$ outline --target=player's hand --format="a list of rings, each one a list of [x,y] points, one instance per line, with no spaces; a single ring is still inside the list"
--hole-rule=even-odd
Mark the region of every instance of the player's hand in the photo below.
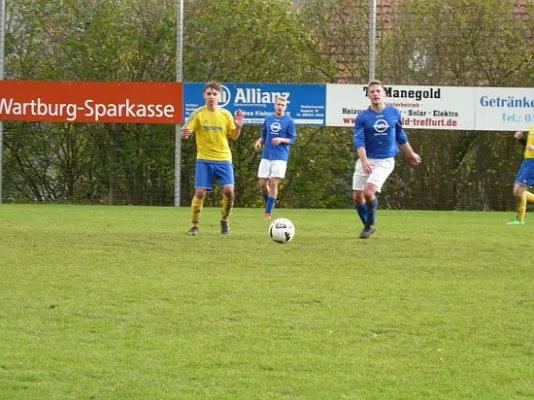
[[[518,140],[523,139],[524,135],[522,131],[517,131],[516,133],[515,131],[514,138]]]
[[[409,157],[408,156],[408,161],[413,165],[419,165],[421,162],[421,157],[416,153],[412,153],[414,154]]]
[[[181,130],[182,137],[185,139],[187,139],[191,136],[192,132],[190,129],[184,126]]]
[[[244,112],[241,110],[237,110],[234,117],[234,122],[237,127],[241,128],[244,124]]]
[[[372,173],[373,169],[373,167],[370,161],[368,160],[367,159],[364,163],[362,160],[362,167],[364,172],[369,175],[370,174]]]
[[[283,139],[278,137],[277,138],[273,138],[272,140],[272,144],[276,146],[280,144],[280,142],[281,144]]]
[[[263,144],[261,139],[259,139],[255,142],[254,147],[255,151],[259,152],[261,150],[262,144]]]
[[[527,144],[526,149],[530,151],[534,151],[534,145],[528,145]]]

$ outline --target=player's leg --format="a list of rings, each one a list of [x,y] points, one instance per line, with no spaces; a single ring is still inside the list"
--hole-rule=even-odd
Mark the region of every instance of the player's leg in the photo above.
[[[234,192],[234,175],[232,163],[228,162],[229,163],[221,163],[217,164],[217,170],[216,175],[220,183],[223,187],[222,205],[221,212],[221,234],[226,235],[230,235],[230,227],[228,221],[229,218],[233,209],[234,201],[235,197]]]
[[[234,185],[224,185],[223,188],[222,206],[221,213],[221,223],[220,221],[221,229],[221,235],[229,235],[231,232],[228,220],[232,212],[233,208],[235,195],[234,194]]]
[[[270,170],[268,160],[264,159],[261,159],[258,169],[258,175],[260,190],[261,190],[265,205],[267,204],[269,192],[269,184]]]
[[[515,225],[520,225],[524,224],[527,202],[534,202],[534,195],[528,191],[528,187],[534,185],[534,159],[525,159],[521,165],[516,177],[514,184],[513,193],[516,199],[517,205],[517,212],[515,220],[512,221],[508,224]]]
[[[266,205],[268,200],[269,186],[269,179],[260,178],[259,181],[258,179],[260,189],[262,193],[263,201],[264,199],[264,204]]]
[[[274,178],[274,177],[269,179],[269,193],[265,210],[265,218],[270,219],[272,215],[274,207],[275,206],[278,194],[278,188],[280,180],[279,178]]]
[[[365,202],[365,206],[367,210],[367,216],[365,225],[361,233],[360,238],[365,239],[369,238],[376,230],[375,226],[376,220],[376,214],[378,206],[378,200],[376,196],[377,186],[368,180],[364,187],[362,192]]]
[[[534,195],[530,190],[529,192],[529,187],[534,187],[534,159],[527,159],[523,161],[524,166],[522,175],[520,181],[516,180],[516,183],[520,183],[523,187],[524,191],[525,192],[521,195],[525,197],[524,202],[525,200],[525,212],[526,210],[526,203],[534,203]]]
[[[199,223],[207,190],[213,190],[212,181],[213,181],[212,172],[208,162],[198,161],[197,160],[195,170],[195,194],[192,200],[191,207],[191,216],[192,226],[190,230],[185,233],[194,236],[199,233]]]
[[[354,206],[363,225],[365,226],[367,219],[367,205],[365,204],[365,200],[363,196],[363,191],[361,190],[353,190],[353,200]]]
[[[287,167],[287,162],[284,160],[271,160],[271,170],[269,182],[269,193],[265,211],[265,217],[270,220],[277,199],[280,180],[285,178]]]
[[[368,178],[368,176],[363,170],[360,160],[357,160],[355,167],[355,171],[353,175],[353,180],[352,184],[353,194],[354,207],[357,211],[359,217],[361,221],[364,226],[366,225],[367,217],[367,207],[363,194],[363,189]]]
[[[360,237],[365,239],[371,236],[376,230],[375,226],[376,222],[376,217],[378,206],[378,200],[376,196],[376,193],[381,191],[383,185],[393,170],[395,165],[394,158],[387,158],[389,159],[372,160],[373,170],[369,176],[363,190],[363,194],[367,207],[367,221]]]
[[[524,224],[527,202],[527,187],[518,182],[514,182],[513,193],[516,199],[517,206],[516,210],[517,210],[515,219],[507,224],[514,225],[520,225]]]

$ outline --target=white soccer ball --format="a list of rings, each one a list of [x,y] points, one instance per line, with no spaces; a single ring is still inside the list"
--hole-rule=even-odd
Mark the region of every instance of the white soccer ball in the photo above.
[[[270,224],[268,232],[270,237],[274,242],[282,244],[290,242],[294,238],[295,232],[295,228],[292,222],[285,218],[278,218]]]

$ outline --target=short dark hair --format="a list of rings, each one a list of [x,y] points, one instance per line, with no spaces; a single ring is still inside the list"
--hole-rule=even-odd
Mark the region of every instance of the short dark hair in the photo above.
[[[375,80],[371,80],[368,84],[367,88],[369,89],[371,86],[378,85],[382,87],[382,89],[384,89],[384,85],[383,84],[380,80],[374,79]]]
[[[204,94],[206,91],[206,90],[210,88],[215,90],[221,93],[222,89],[221,84],[215,81],[208,81],[205,85],[204,90]]]

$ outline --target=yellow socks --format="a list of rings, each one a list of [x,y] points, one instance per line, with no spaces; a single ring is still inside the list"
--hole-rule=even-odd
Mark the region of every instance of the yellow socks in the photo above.
[[[527,203],[534,203],[534,194],[528,191],[525,191],[521,197],[517,197],[516,199],[517,203],[517,209],[516,220],[521,221],[519,222],[524,222],[527,205]]]
[[[525,215],[526,211],[527,199],[528,198],[527,193],[528,193],[532,196],[534,196],[530,193],[528,192],[524,192],[522,196],[517,198],[517,210],[516,219],[519,221],[524,222]]]
[[[195,195],[192,200],[191,207],[191,219],[193,227],[198,227],[201,215],[203,208],[204,199],[198,198]],[[228,197],[224,194],[222,200],[221,220],[226,221],[231,214],[233,207],[233,197]]]
[[[192,201],[191,208],[191,218],[193,226],[194,227],[198,227],[201,213],[202,213],[204,199],[202,198],[198,198],[194,196]]]
[[[221,220],[226,222],[228,218],[231,214],[233,207],[233,198],[227,197],[224,193],[222,199]]]

